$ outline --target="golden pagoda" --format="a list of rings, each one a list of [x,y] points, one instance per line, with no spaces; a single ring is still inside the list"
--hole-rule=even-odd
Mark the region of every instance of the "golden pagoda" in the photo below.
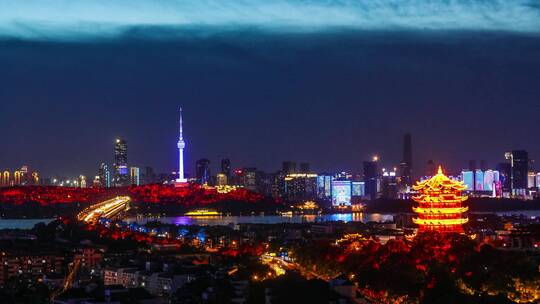
[[[419,193],[411,198],[418,203],[418,207],[413,207],[413,211],[418,214],[418,217],[413,218],[413,222],[419,225],[419,231],[455,232],[459,233],[463,232],[462,225],[468,222],[468,218],[462,214],[469,209],[461,204],[468,198],[460,193],[467,188],[461,181],[453,180],[443,174],[441,166],[437,174],[427,180],[418,182],[412,188]]]

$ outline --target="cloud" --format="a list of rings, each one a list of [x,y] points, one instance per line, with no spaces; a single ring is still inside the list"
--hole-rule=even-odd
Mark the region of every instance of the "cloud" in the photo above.
[[[99,38],[113,38],[137,28],[164,28],[169,35],[181,34],[184,30],[205,29],[213,31],[226,31],[231,29],[246,28],[276,32],[314,32],[339,29],[364,30],[475,30],[540,33],[540,8],[536,0],[55,0],[54,0],[0,0],[0,37],[27,39],[56,39],[61,40]]]

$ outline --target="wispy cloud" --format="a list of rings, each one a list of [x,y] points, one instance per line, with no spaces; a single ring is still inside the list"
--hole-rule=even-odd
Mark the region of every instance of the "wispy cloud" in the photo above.
[[[273,0],[74,0],[0,0],[0,37],[11,37],[25,39],[76,39],[116,37],[135,27],[165,27],[171,35],[190,29],[202,27],[216,31],[246,27],[267,31],[292,32],[312,32],[339,29],[366,30],[418,30],[422,29],[437,30],[479,30],[540,33],[540,6],[537,0]]]

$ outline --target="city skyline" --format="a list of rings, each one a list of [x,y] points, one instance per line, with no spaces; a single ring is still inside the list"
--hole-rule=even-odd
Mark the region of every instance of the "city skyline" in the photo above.
[[[400,153],[393,151],[389,154],[395,157],[391,160],[386,159],[384,154],[376,152],[370,154],[363,158],[359,158],[352,161],[363,163],[376,158],[378,168],[377,171],[385,169],[390,170],[395,169],[399,172],[404,164],[411,161],[405,159],[411,157],[410,153],[416,149],[415,145],[411,143],[412,133],[404,133],[394,144],[398,145],[396,148],[397,151],[401,150],[401,155],[396,158],[395,155]],[[472,158],[464,161],[461,167],[451,168],[448,163],[441,160],[432,159],[424,160],[418,160],[414,152],[412,159],[412,176],[417,177],[426,176],[428,171],[433,170],[429,166],[444,164],[448,172],[457,175],[463,170],[470,169],[471,162],[482,162],[484,167],[495,168],[498,164],[508,162],[505,158],[507,152],[517,149],[507,149],[500,158],[492,163],[488,162],[489,157],[483,158]],[[256,164],[243,164],[239,159],[237,164],[233,158],[232,168],[239,169],[249,167],[269,172],[278,172],[284,162],[291,161],[301,164],[303,162],[311,165],[311,167],[315,169],[311,172],[322,173],[329,173],[336,174],[343,171],[355,174],[363,174],[365,171],[365,165],[355,169],[348,167],[344,167],[333,170],[329,170],[319,169],[316,163],[311,162],[304,157],[304,159],[297,159],[285,158],[281,160],[276,160],[275,166],[267,168],[261,167]],[[201,159],[208,160],[212,172],[219,173],[221,168],[220,162],[225,159],[229,160],[232,157],[226,156],[220,156],[215,153],[207,153],[217,155],[217,158],[207,158],[203,154],[194,158],[192,162],[188,162],[186,167],[192,169],[185,173],[185,177],[195,178],[197,174],[197,162]],[[100,175],[98,165],[103,164],[110,165],[114,170],[117,160],[115,160],[118,154],[118,144],[126,146],[126,139],[122,137],[116,137],[113,141],[115,147],[111,159],[103,158],[97,163],[95,168],[91,168],[88,173],[82,172],[89,177]],[[179,166],[178,154],[181,149],[183,164],[185,163],[184,152],[185,142],[183,141],[182,114],[182,109],[180,106],[180,140],[176,144],[177,154],[176,165],[168,170],[157,171],[160,173],[177,173]],[[141,168],[148,167],[155,168],[150,161],[146,163],[134,162],[130,162],[128,166],[137,166]],[[44,175],[53,177],[68,176],[78,176],[81,172],[71,174],[66,174],[55,172]],[[19,166],[9,167],[5,166],[1,169],[11,169],[15,170],[22,166],[28,166],[30,162],[25,162]],[[127,160],[123,159],[123,165],[128,171]],[[40,169],[30,165],[34,171]],[[528,157],[534,163],[535,159]],[[182,148],[178,145],[182,141]],[[66,160],[66,165],[71,161]],[[122,150],[128,149],[123,146]],[[123,178],[127,180],[128,175]],[[432,165],[428,163],[433,161]],[[347,163],[351,163],[350,159]],[[531,169],[535,169],[533,165]]]
[[[175,110],[181,104],[189,117],[184,126],[189,135],[185,157],[186,171],[194,175],[196,159],[208,158],[215,170],[222,158],[230,158],[233,167],[255,167],[271,172],[285,160],[306,161],[318,172],[362,171],[362,162],[377,153],[385,166],[398,166],[402,160],[401,144],[403,133],[414,134],[414,171],[423,171],[427,161],[431,159],[452,171],[463,169],[471,159],[486,160],[491,167],[503,160],[505,151],[527,149],[532,160],[540,158],[540,142],[533,140],[539,112],[540,40],[536,32],[514,30],[508,23],[507,30],[471,28],[448,30],[433,28],[372,29],[359,27],[299,32],[262,30],[257,28],[203,31],[182,29],[168,35],[165,29],[139,28],[118,33],[112,40],[101,36],[90,39],[74,30],[72,39],[6,36],[0,37],[0,84],[0,122],[5,148],[0,155],[0,166],[17,169],[26,163],[47,175],[94,175],[100,162],[112,164],[110,142],[119,137],[130,142],[130,164],[153,166],[157,172],[176,171],[177,163],[177,114]],[[523,5],[504,1],[496,5]]]
[[[431,304],[540,303],[540,163],[539,119],[540,111],[540,0],[136,0],[0,0],[0,303],[60,303],[183,304],[187,303],[344,304]]]

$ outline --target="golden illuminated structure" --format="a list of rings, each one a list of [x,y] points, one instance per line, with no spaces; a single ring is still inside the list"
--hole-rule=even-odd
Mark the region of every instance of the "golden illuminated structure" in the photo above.
[[[221,214],[221,213],[214,210],[206,209],[195,209],[197,210],[190,211],[186,213],[185,212],[185,216],[220,216]]]
[[[2,181],[1,185],[4,186],[9,186],[10,184],[10,173],[8,171],[4,171],[1,177],[2,177],[1,180]]]
[[[438,173],[428,180],[418,182],[412,188],[419,193],[411,198],[418,203],[418,207],[413,207],[413,211],[418,214],[418,217],[413,218],[413,222],[419,225],[419,231],[455,232],[459,233],[463,232],[462,225],[468,222],[468,218],[462,214],[469,209],[461,204],[468,198],[460,193],[467,188],[462,182],[451,179],[443,174],[441,166],[439,168]]]
[[[313,210],[318,209],[318,205],[313,201],[307,201],[302,204],[303,205],[298,206],[299,209],[306,210]]]
[[[14,174],[14,184],[16,185],[20,185],[22,181],[22,173],[19,171],[15,171]]]
[[[238,186],[230,185],[224,185],[210,186],[206,184],[204,184],[203,183],[202,188],[209,190],[214,190],[218,193],[222,194],[226,194],[237,190],[239,188]]]

